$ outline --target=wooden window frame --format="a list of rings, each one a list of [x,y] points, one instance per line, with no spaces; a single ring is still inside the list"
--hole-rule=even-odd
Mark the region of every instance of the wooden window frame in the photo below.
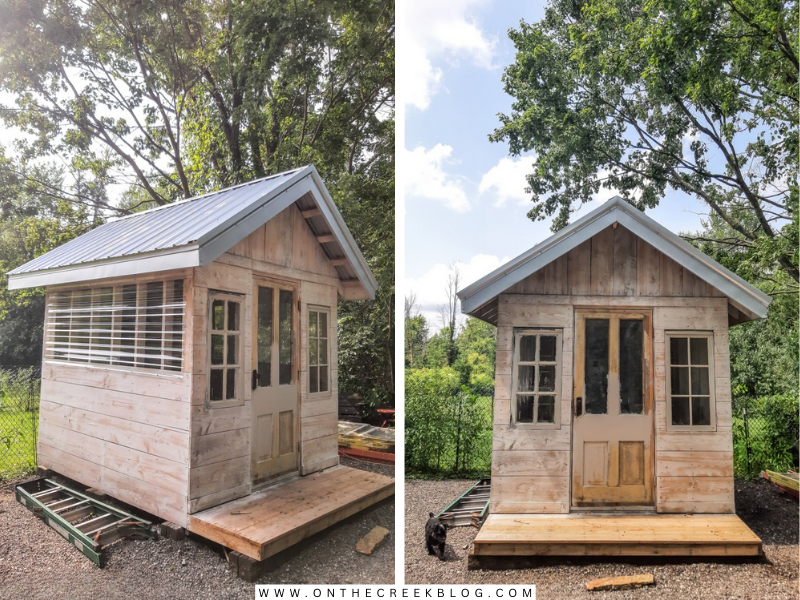
[[[331,333],[332,326],[331,319],[331,308],[326,306],[312,305],[308,305],[307,310],[308,315],[307,320],[307,358],[308,362],[307,367],[306,382],[309,397],[318,398],[328,397],[332,394],[331,351],[331,342],[332,338]],[[327,315],[328,333],[326,338],[328,343],[327,358],[328,375],[327,377],[328,389],[325,391],[311,392],[311,371],[312,367],[310,357],[311,342],[310,327],[311,313],[323,313]],[[319,364],[312,368],[319,368]],[[316,340],[320,340],[319,336],[317,336]]]
[[[512,427],[523,429],[561,429],[561,417],[563,354],[562,350],[563,330],[556,328],[514,328],[514,343],[512,364],[511,409],[510,421]],[[556,365],[555,389],[551,394],[555,396],[554,409],[554,423],[538,423],[538,399],[539,395],[538,388],[539,383],[538,368],[534,379],[534,392],[526,393],[534,396],[533,414],[534,420],[530,423],[517,421],[517,400],[518,394],[526,394],[525,392],[518,392],[518,383],[517,368],[520,364],[519,355],[521,345],[519,340],[522,336],[537,335],[537,361],[526,361],[521,365],[537,366],[542,365]],[[539,362],[540,339],[542,335],[556,337],[556,361]]]
[[[206,388],[206,406],[210,409],[242,406],[245,400],[244,371],[245,358],[243,341],[245,321],[244,317],[245,301],[243,296],[209,289],[207,308],[208,312],[207,317]],[[223,400],[211,400],[210,396],[212,368],[223,371],[223,379],[222,386]],[[223,365],[212,365],[212,335],[223,335]],[[215,300],[224,300],[223,324],[224,328],[220,330],[213,329],[213,304]],[[239,321],[238,331],[230,332],[228,328],[228,302],[238,303]],[[229,335],[237,335],[238,351],[238,360],[236,365],[229,367],[227,360]],[[237,370],[235,386],[235,399],[224,399],[227,389],[227,372],[230,367]]]
[[[665,371],[666,385],[666,430],[672,432],[716,432],[716,407],[715,376],[714,331],[680,330],[671,330],[665,332],[665,345],[666,367]],[[672,425],[672,403],[671,372],[672,362],[670,341],[672,338],[703,339],[707,340],[708,346],[709,392],[709,425]],[[690,372],[690,382],[691,380],[691,345],[689,342],[689,351],[688,365]],[[689,401],[689,413],[691,416],[691,404],[693,396],[690,386],[688,397]]]

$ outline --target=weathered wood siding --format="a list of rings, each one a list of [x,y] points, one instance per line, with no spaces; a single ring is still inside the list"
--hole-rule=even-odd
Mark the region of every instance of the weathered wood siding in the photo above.
[[[208,289],[239,293],[244,297],[244,324],[253,323],[253,274],[294,282],[299,292],[300,308],[300,414],[299,433],[301,474],[307,474],[339,463],[336,430],[337,409],[336,308],[339,282],[335,271],[297,208],[292,205],[208,266],[195,269],[195,284],[193,292],[194,322],[193,334],[194,342],[192,367],[191,462],[189,493],[189,512],[193,513],[249,494],[251,490],[250,439],[251,390],[248,384],[253,347],[252,328],[248,325],[243,328],[244,402],[240,407],[209,408],[207,401],[207,365]],[[316,397],[309,403],[307,392],[307,321],[309,304],[328,307],[331,313],[329,338],[331,342],[331,395],[325,398]]]
[[[72,364],[46,360],[43,364],[38,449],[40,466],[48,468],[86,485],[94,487],[114,497],[167,520],[186,526],[189,478],[191,378],[188,369],[182,373],[141,369],[129,370],[113,366]],[[172,271],[149,276],[122,280],[106,280],[101,283],[117,283],[183,277],[185,297],[189,302],[192,272]],[[187,331],[191,328],[191,311],[187,305],[185,316]],[[184,358],[189,359],[189,342],[184,338]]]
[[[499,296],[491,504],[492,513],[550,513],[569,512],[571,502],[573,359],[575,307],[644,307],[653,309],[655,428],[655,496],[657,512],[688,512],[733,513],[733,499],[730,371],[729,367],[727,301],[722,294],[620,226],[604,231]],[[513,341],[513,328],[548,327],[563,329],[561,427],[555,430],[522,429],[510,426]],[[668,432],[666,425],[666,367],[665,334],[669,330],[713,331],[716,410],[716,432]]]
[[[670,258],[648,244],[623,227],[620,225],[606,229],[507,290],[509,294],[596,296],[697,297],[722,297],[721,293]]]

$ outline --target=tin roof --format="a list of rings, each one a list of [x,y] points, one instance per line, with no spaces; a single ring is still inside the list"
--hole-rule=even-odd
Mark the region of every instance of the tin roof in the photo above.
[[[301,208],[316,204],[320,211],[309,223],[316,236],[333,235],[333,239],[322,246],[329,258],[348,258],[337,270],[342,281],[358,280],[372,298],[377,284],[315,168],[308,166],[112,220],[8,272],[10,289],[74,282],[208,264],[294,202]]]

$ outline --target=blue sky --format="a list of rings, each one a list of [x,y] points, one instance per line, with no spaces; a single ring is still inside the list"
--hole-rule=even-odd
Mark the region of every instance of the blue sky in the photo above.
[[[438,307],[446,302],[445,290],[450,264],[458,263],[463,287],[549,236],[550,221],[532,223],[525,215],[532,205],[525,193],[525,173],[529,171],[533,158],[511,159],[506,144],[489,143],[487,135],[498,125],[497,113],[509,111],[512,99],[503,92],[501,77],[504,67],[514,61],[514,49],[506,34],[509,28],[517,26],[521,18],[531,22],[542,18],[544,2],[470,0],[406,0],[401,64],[398,74],[405,117],[405,149],[398,164],[405,197],[405,292],[414,292],[421,312],[438,328]],[[660,206],[648,214],[674,232],[698,230],[705,205],[682,194],[670,193]],[[614,195],[613,191],[603,189],[594,203],[581,209],[580,216]]]

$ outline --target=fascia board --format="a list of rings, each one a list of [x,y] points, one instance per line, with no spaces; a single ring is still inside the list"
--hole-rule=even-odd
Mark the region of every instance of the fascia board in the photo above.
[[[9,275],[8,289],[12,290],[43,286],[82,282],[125,276],[133,276],[162,271],[199,266],[199,250],[196,244],[157,252],[147,255],[138,254],[124,257],[75,265],[44,271]]]
[[[318,205],[330,229],[339,242],[345,254],[353,267],[367,294],[369,299],[374,299],[378,286],[377,281],[369,268],[363,255],[349,230],[346,226],[334,202],[317,171],[315,167],[311,166],[311,175],[316,185],[318,194],[322,201]]]

